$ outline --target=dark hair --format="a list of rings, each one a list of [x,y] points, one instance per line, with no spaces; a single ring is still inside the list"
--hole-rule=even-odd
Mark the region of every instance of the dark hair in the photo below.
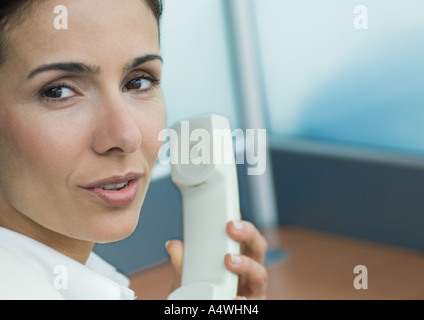
[[[158,23],[159,24],[160,24],[160,20],[163,12],[163,5],[162,0],[146,0],[147,3],[155,16]]]
[[[45,0],[15,0],[9,1],[1,2],[0,7],[0,66],[5,62],[6,58],[6,48],[7,32],[12,28],[20,23],[29,13],[34,5],[40,3]],[[157,21],[159,26],[163,10],[163,5],[162,0],[142,0],[145,1],[151,10],[155,17]]]

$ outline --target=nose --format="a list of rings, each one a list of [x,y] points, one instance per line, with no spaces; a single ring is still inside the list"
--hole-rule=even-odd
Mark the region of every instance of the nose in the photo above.
[[[96,118],[96,128],[94,132],[94,136],[92,142],[92,149],[98,154],[103,155],[111,152],[126,153],[132,153],[136,151],[140,148],[142,141],[141,129],[137,124],[137,119],[131,112],[133,107],[125,104],[123,100],[115,98],[114,100],[110,99],[104,99],[103,101],[96,110],[98,110]]]

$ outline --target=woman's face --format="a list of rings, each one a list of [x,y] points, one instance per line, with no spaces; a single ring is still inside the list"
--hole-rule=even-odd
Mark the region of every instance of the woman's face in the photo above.
[[[7,61],[0,70],[0,215],[12,224],[14,220],[26,222],[26,229],[37,226],[74,239],[101,243],[123,239],[134,231],[161,143],[157,136],[165,126],[164,103],[158,82],[161,76],[162,63],[159,54],[159,38],[157,20],[143,0],[62,0],[58,1],[48,0],[36,6],[20,25],[11,31],[7,45]],[[66,5],[68,13],[68,29],[56,29],[54,8],[58,5]]]

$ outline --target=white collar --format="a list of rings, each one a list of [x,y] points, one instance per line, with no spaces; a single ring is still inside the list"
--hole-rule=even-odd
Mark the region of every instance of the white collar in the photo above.
[[[129,284],[129,280],[112,266],[92,252],[85,266],[74,260],[43,244],[23,235],[4,228],[0,227],[0,246],[14,255],[29,265],[40,274],[55,287],[64,298],[68,300],[135,300],[134,292],[128,288]]]

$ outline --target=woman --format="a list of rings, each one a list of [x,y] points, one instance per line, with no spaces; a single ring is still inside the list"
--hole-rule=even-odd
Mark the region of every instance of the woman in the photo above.
[[[39,298],[91,299],[134,299],[134,292],[127,288],[128,280],[91,252],[94,244],[118,241],[128,237],[135,229],[161,144],[158,140],[159,133],[165,126],[165,113],[160,83],[162,68],[159,44],[159,25],[161,6],[160,0],[59,0],[22,0],[2,5],[0,21],[0,257],[0,298],[24,298],[36,290]],[[239,297],[264,298],[268,274],[262,265],[266,249],[265,240],[251,224],[244,222],[233,222],[228,225],[227,231],[232,238],[241,242],[244,255],[224,257],[228,269],[240,275]],[[183,244],[176,240],[166,244],[176,275],[181,274]],[[58,28],[56,19],[59,5],[67,9],[68,28]],[[39,288],[45,288],[43,296]]]

